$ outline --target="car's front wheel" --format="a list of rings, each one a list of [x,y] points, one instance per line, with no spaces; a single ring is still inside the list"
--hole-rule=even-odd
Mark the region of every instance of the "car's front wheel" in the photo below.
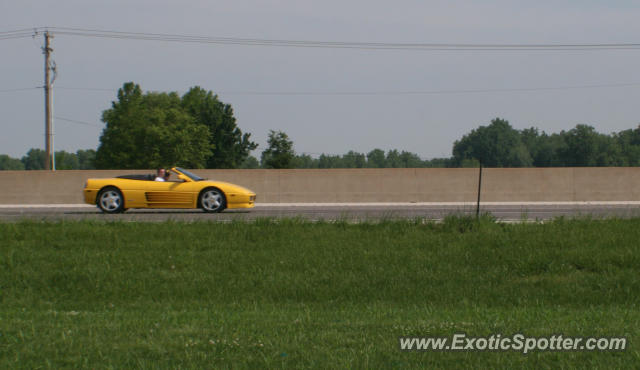
[[[103,189],[102,189],[98,195],[97,201],[97,205],[103,212],[108,213],[118,213],[124,211],[124,199],[122,194],[120,190],[114,187],[108,187]]]
[[[210,213],[220,212],[226,208],[226,200],[225,196],[223,192],[216,188],[206,188],[200,195],[199,200],[199,204],[202,209],[206,212],[212,212]]]

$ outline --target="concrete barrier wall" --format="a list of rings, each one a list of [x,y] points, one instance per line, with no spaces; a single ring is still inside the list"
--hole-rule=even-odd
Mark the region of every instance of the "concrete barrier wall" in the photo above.
[[[466,168],[462,169],[337,169],[261,170],[193,170],[199,175],[206,178],[231,182],[249,188],[257,193],[259,203],[410,202],[475,202],[477,195],[478,169]],[[535,168],[515,169],[492,168],[483,170],[482,201],[491,202],[593,201],[640,201],[640,168]],[[106,178],[125,174],[152,173],[152,170],[106,170],[102,171],[0,171],[0,204],[66,204],[83,203],[82,190],[87,178]]]

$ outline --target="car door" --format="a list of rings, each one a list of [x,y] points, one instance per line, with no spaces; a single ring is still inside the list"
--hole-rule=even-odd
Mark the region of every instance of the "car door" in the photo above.
[[[145,199],[148,208],[191,208],[195,205],[194,182],[185,182],[180,180],[178,181],[167,181],[163,182],[159,181],[150,181],[145,190]]]

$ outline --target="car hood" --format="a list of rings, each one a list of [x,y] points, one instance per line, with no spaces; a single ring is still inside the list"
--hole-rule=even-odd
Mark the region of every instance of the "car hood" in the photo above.
[[[223,191],[228,192],[254,194],[256,193],[251,190],[246,188],[238,185],[226,182],[220,181],[206,180],[198,182],[206,186],[210,186],[221,187]]]

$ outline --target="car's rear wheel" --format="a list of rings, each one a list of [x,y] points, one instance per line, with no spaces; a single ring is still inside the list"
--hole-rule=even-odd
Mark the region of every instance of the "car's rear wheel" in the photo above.
[[[199,206],[206,212],[215,213],[220,212],[226,208],[226,200],[225,196],[223,192],[216,188],[207,188],[200,193],[199,200]]]
[[[99,192],[97,199],[97,205],[103,212],[108,213],[116,213],[123,212],[124,208],[124,198],[120,190],[114,187],[106,187]]]

